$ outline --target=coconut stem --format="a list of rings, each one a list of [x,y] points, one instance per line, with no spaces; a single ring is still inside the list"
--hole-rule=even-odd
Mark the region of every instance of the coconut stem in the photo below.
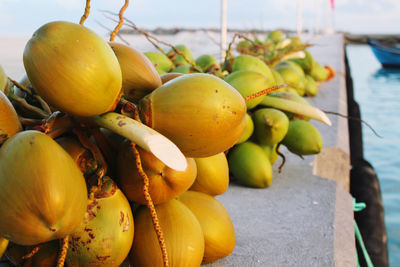
[[[125,0],[125,2],[123,6],[120,10],[119,15],[119,21],[113,32],[111,34],[110,38],[110,42],[113,42],[117,33],[118,33],[121,28],[123,24],[124,20],[123,14],[124,12],[127,8],[129,4],[129,0]]]
[[[19,116],[19,120],[21,124],[21,125],[26,126],[34,126],[41,125],[43,121],[44,120],[36,119],[26,118]]]
[[[122,114],[131,118],[139,122],[142,122],[140,118],[138,110],[136,105],[133,103],[123,98],[120,99],[121,109],[121,114]]]
[[[154,229],[157,235],[163,259],[164,267],[168,267],[169,265],[168,260],[168,256],[162,229],[160,225],[156,211],[151,196],[149,192],[149,179],[142,167],[141,161],[140,154],[136,147],[135,143],[131,142],[131,145],[134,152],[136,163],[137,168],[139,173],[143,180],[144,185],[143,188],[144,197],[146,201],[147,206],[150,211]]]
[[[228,62],[228,58],[231,56],[232,46],[236,39],[237,38],[241,38],[246,40],[250,42],[255,46],[258,45],[258,46],[260,45],[254,42],[254,41],[247,37],[239,33],[235,33],[230,43],[229,42],[228,48],[225,54],[224,64]]]
[[[25,99],[13,94],[9,94],[8,96],[13,104],[18,106],[32,113],[29,115],[31,115],[35,117],[39,117],[43,119],[47,118],[49,115],[48,113],[39,108],[28,103]]]
[[[293,47],[287,50],[286,50],[287,48],[278,49],[278,52],[276,56],[271,59],[264,58],[264,62],[269,66],[273,67],[277,65],[286,55],[296,52],[300,51],[304,51],[307,48],[313,46],[310,44],[303,44],[305,45],[297,46]]]
[[[102,178],[107,172],[107,168],[108,166],[100,150],[89,138],[80,126],[77,125],[77,126],[73,128],[73,131],[77,136],[82,146],[89,150],[92,154],[94,158],[99,164],[100,165],[98,170],[96,174],[98,178]]]
[[[44,133],[54,139],[69,130],[73,125],[70,117],[68,116],[63,115],[59,112],[55,112],[49,116],[46,120],[42,120],[38,123],[35,124],[35,120],[31,120],[24,118],[23,119],[22,124],[35,130],[40,131]]]
[[[235,33],[235,34],[232,39],[228,47],[227,54],[229,50],[229,55],[228,55],[229,57],[232,49],[232,46],[235,41],[236,38],[239,38],[244,39],[248,41],[253,45],[255,49],[262,48],[266,49],[267,48],[271,46],[270,44],[262,44],[258,43],[244,35],[239,33]],[[253,32],[254,39],[257,39],[256,36],[255,37]],[[225,60],[227,59],[226,57]]]
[[[12,82],[15,86],[27,93],[27,94],[32,95],[32,91],[28,88],[24,86],[18,82],[9,77],[8,76],[8,80]]]
[[[43,245],[44,244],[39,244],[39,245],[33,248],[31,252],[23,256],[22,259],[24,260],[28,259],[32,257],[40,250]]]
[[[263,99],[259,105],[266,106],[298,114],[317,120],[322,122],[330,126],[332,125],[332,123],[325,113],[321,110],[315,107],[308,105],[299,103],[294,101],[276,97],[266,95]]]
[[[187,167],[187,162],[185,157],[176,145],[171,141],[153,129],[129,117],[113,112],[109,112],[99,116],[88,118],[101,127],[106,128],[132,141],[145,150],[152,153],[156,157],[159,159],[169,167],[179,171],[184,171]]]
[[[253,99],[258,97],[262,95],[268,94],[274,91],[287,86],[288,84],[285,83],[285,84],[274,86],[260,91],[246,97],[244,99],[246,102]]]
[[[286,161],[286,156],[285,158],[284,154],[279,151],[279,146],[280,148],[281,143],[278,143],[275,149],[275,152],[282,158],[282,162],[278,168],[278,173],[281,173],[283,167]]]
[[[112,151],[116,149],[114,144],[113,143],[106,135],[101,132],[99,128],[95,127],[97,128],[90,128],[89,130],[91,134],[94,138],[100,149],[103,153],[105,158],[107,159],[106,162],[110,165],[112,170],[113,166],[113,155]]]
[[[17,87],[26,93],[36,98],[40,104],[43,110],[29,104],[25,99],[18,96],[13,93],[11,90],[8,94],[9,97],[21,104],[26,108],[33,111],[33,112],[38,113],[42,116],[47,117],[50,113],[51,115],[51,110],[49,106],[39,95],[35,94],[28,88],[24,86],[18,82],[9,77],[7,79]]]
[[[57,267],[63,267],[64,265],[67,253],[69,244],[69,235],[68,235],[62,239],[62,244],[61,249],[57,262]]]
[[[90,11],[90,0],[86,0],[85,10],[83,15],[82,16],[80,20],[80,25],[83,25],[85,20],[88,18]]]

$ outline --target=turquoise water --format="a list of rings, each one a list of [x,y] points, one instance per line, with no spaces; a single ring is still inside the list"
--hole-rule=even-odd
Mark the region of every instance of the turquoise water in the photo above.
[[[367,45],[351,45],[347,47],[347,51],[351,72],[353,78],[355,99],[360,106],[362,119],[368,122],[383,138],[378,138],[374,133],[363,124],[363,130],[364,158],[372,164],[377,172],[380,183],[384,205],[386,226],[388,238],[389,260],[391,266],[400,266],[400,150],[400,69],[383,69],[380,65]]]

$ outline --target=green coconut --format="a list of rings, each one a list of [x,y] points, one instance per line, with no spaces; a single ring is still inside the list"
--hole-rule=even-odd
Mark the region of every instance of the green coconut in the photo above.
[[[267,64],[266,64],[260,59],[254,56],[248,55],[239,55],[234,58],[234,60],[232,68],[232,72],[234,72],[240,70],[250,70],[258,72],[259,72],[267,77],[269,83],[274,83],[274,78],[272,73],[271,70]]]
[[[213,72],[213,71],[221,69],[220,65],[213,55],[205,54],[198,57],[195,62],[197,66],[198,66],[205,72]]]
[[[271,40],[276,43],[282,41],[284,39],[284,35],[282,31],[278,30],[274,30],[272,31],[268,34],[266,39],[269,40]]]
[[[320,82],[324,81],[328,79],[328,74],[329,74],[326,68],[325,68],[318,62],[316,60],[309,74],[313,77],[315,81]]]
[[[231,149],[228,155],[228,162],[230,171],[235,179],[240,183],[246,186],[250,187],[259,188],[263,188],[267,187],[271,185],[273,176],[271,164],[266,154],[260,146],[252,142],[248,141],[237,145],[232,149]]]
[[[276,150],[278,144],[273,144],[275,145],[260,145],[260,146],[266,154],[269,159],[269,160],[272,166],[275,163],[279,156]],[[280,151],[280,147],[279,146],[278,151]]]
[[[318,86],[316,82],[313,77],[307,74],[305,77],[306,78],[305,91],[305,95],[308,96],[316,96],[318,94],[318,90],[319,90]]]
[[[292,61],[296,63],[301,66],[305,73],[310,73],[311,69],[312,69],[314,64],[314,60],[313,57],[309,51],[305,50],[304,49],[305,56],[304,58],[300,58],[290,59],[290,61]]]
[[[318,154],[322,149],[323,143],[322,138],[318,130],[315,126],[308,122],[303,120],[292,120],[289,124],[289,128],[288,132],[285,137],[281,143],[287,147],[289,151],[300,156],[305,155],[309,155]]]
[[[145,52],[144,55],[151,61],[159,75],[161,75],[169,72],[175,67],[173,63],[165,54],[158,52]]]
[[[241,71],[236,71],[228,75],[224,80],[236,89],[244,98],[251,95],[273,86],[274,84],[269,80],[262,74],[258,72],[249,70],[239,70]],[[260,96],[255,98],[247,101],[246,102],[247,109],[249,110],[257,106],[261,102],[265,95]]]
[[[183,56],[175,52],[175,50],[171,48],[167,53],[168,58],[173,62],[175,66],[190,64]],[[178,51],[182,52],[189,61],[194,62],[194,58],[191,51],[186,45],[180,44],[178,45],[175,46],[175,47]]]
[[[286,62],[282,62],[275,67],[275,69],[281,76],[285,82],[286,83],[290,86],[294,88],[298,91],[299,95],[304,94],[304,83],[303,78],[304,80],[304,74],[300,73],[297,69],[290,65]]]
[[[192,66],[188,64],[184,64],[186,65],[180,65],[172,69],[171,72],[176,73],[180,73],[184,74],[193,73],[192,68]]]
[[[281,111],[277,109],[271,108],[262,108],[255,111],[253,115],[253,119],[255,127],[254,131],[257,138],[259,144],[272,146],[280,142],[284,138],[287,133],[289,126],[289,120],[287,116]]]

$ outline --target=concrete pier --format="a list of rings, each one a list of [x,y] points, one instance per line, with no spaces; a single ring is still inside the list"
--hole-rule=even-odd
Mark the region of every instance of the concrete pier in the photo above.
[[[266,189],[251,189],[231,184],[227,192],[218,198],[227,209],[232,218],[236,232],[237,244],[232,255],[207,266],[217,267],[224,266],[356,266],[356,256],[353,217],[352,196],[348,193],[350,164],[349,151],[349,133],[346,119],[336,115],[329,115],[333,125],[330,127],[317,121],[311,121],[321,132],[324,143],[322,152],[316,156],[308,156],[303,159],[283,150],[287,160],[282,172],[278,174],[276,162],[272,186]],[[336,70],[337,74],[333,80],[321,84],[318,95],[314,98],[308,98],[310,103],[326,111],[347,115],[343,39],[342,34],[316,37],[309,40],[314,45],[310,50],[316,60],[324,65],[329,64]]]
[[[324,143],[322,152],[316,156],[306,156],[303,160],[281,147],[286,157],[286,163],[280,174],[277,169],[280,159],[274,165],[274,177],[271,187],[264,189],[252,189],[237,185],[232,183],[226,193],[217,197],[228,211],[234,224],[236,236],[236,245],[232,255],[206,266],[212,267],[229,266],[235,267],[270,266],[297,266],[303,267],[317,266],[356,266],[356,255],[353,218],[353,200],[349,192],[349,173],[350,169],[349,144],[349,133],[346,119],[336,115],[328,115],[332,122],[331,127],[316,121],[311,122],[320,130]],[[315,45],[309,49],[317,61],[325,65],[331,65],[336,71],[336,76],[333,80],[321,84],[318,96],[307,99],[311,104],[324,110],[347,115],[347,109],[344,60],[344,43],[342,34],[315,37],[305,40]],[[22,54],[24,46],[29,37],[0,37],[0,63],[8,75],[18,80],[23,74]],[[186,43],[192,50],[196,57],[203,53],[218,54],[218,47],[210,41],[213,33],[192,32],[178,36],[163,36],[159,39],[175,44]],[[128,35],[124,38],[134,47],[143,52],[154,50],[150,43],[137,37]]]

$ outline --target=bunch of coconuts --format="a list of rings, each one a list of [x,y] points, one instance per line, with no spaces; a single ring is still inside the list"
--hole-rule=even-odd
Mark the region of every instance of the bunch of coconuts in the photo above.
[[[318,83],[331,80],[335,74],[333,68],[329,66],[324,67],[316,61],[299,38],[295,37],[285,37],[281,31],[277,30],[268,34],[265,41],[255,40],[247,40],[240,42],[237,46],[238,55],[228,55],[222,65],[211,55],[205,53],[194,59],[192,52],[186,45],[181,44],[164,54],[160,52],[146,52],[145,54],[153,64],[163,80],[168,80],[192,73],[204,72],[209,73],[221,78],[237,90],[246,100],[246,124],[244,132],[227,154],[230,172],[235,181],[249,187],[263,188],[271,185],[273,178],[272,166],[277,160],[281,144],[286,146],[289,151],[301,157],[316,154],[321,151],[323,144],[322,138],[318,130],[309,120],[313,119],[331,125],[330,121],[324,112],[310,105],[305,97],[312,97],[318,94]],[[267,88],[279,88],[272,92],[255,97],[251,97]]]
[[[227,82],[214,75],[203,73],[187,74],[164,83],[151,62],[144,54],[128,46],[113,42],[107,42],[83,25],[67,22],[58,21],[45,24],[36,31],[26,45],[23,56],[26,75],[19,83],[8,78],[0,67],[0,133],[1,137],[0,160],[0,254],[4,253],[13,264],[27,266],[62,266],[65,259],[67,266],[119,266],[125,261],[137,266],[167,266],[166,259],[170,266],[195,266],[217,260],[230,254],[235,246],[234,228],[226,210],[214,196],[224,193],[229,185],[228,163],[224,153],[236,143],[242,135],[246,126],[246,104],[242,95]]]

